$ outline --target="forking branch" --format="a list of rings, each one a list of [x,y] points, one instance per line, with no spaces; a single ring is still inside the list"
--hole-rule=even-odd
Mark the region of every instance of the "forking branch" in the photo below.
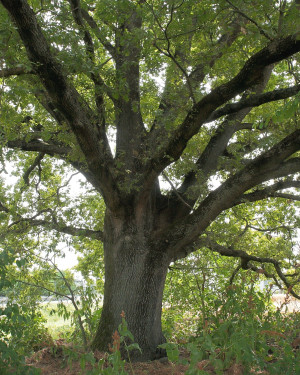
[[[286,58],[300,50],[300,40],[298,40],[297,33],[272,43],[255,54],[248,60],[238,74],[228,82],[214,89],[200,101],[193,106],[182,123],[174,130],[172,135],[168,139],[164,141],[164,147],[160,146],[149,164],[155,164],[156,169],[165,167],[170,164],[170,160],[177,160],[183,151],[191,137],[196,134],[214,111],[220,106],[240,93],[257,83],[262,77],[265,67]]]

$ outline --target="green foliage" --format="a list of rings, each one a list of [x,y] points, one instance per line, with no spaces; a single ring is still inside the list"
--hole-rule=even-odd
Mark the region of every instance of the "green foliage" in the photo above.
[[[110,350],[111,353],[105,358],[99,361],[97,367],[92,370],[87,372],[88,375],[129,375],[125,368],[126,361],[122,358],[122,354],[126,356],[128,359],[129,364],[131,368],[131,374],[135,374],[130,360],[130,352],[135,351],[142,352],[138,344],[134,342],[134,338],[132,334],[128,329],[128,326],[126,321],[124,312],[121,313],[121,319],[122,319],[117,331],[116,330],[112,337],[113,341]],[[108,366],[105,364],[108,363]]]
[[[54,346],[54,354],[60,349],[67,365],[71,368],[74,361],[80,361],[80,366],[84,374],[89,375],[130,375],[125,368],[126,362],[122,357],[126,355],[130,368],[131,366],[131,374],[135,374],[130,359],[130,352],[137,350],[141,352],[141,350],[138,344],[134,342],[134,338],[132,334],[128,329],[127,323],[124,315],[122,312],[122,319],[117,331],[116,330],[112,337],[112,345],[110,348],[110,352],[96,363],[94,353],[88,351],[84,352],[73,345],[69,348],[65,347],[58,348]],[[87,368],[87,364],[91,365],[92,369],[88,370]]]
[[[50,339],[45,328],[43,326],[44,321],[41,316],[40,312],[36,310],[35,306],[25,304],[21,305],[10,300],[6,305],[0,307],[0,371],[2,375],[13,373],[21,375],[25,374],[32,375],[39,374],[39,370],[26,366],[25,361],[25,355],[33,350],[41,347]],[[13,248],[4,248],[0,254],[0,292],[4,289],[14,287],[14,282],[7,280],[6,275],[9,269],[15,260]],[[6,294],[1,292],[1,295]]]
[[[211,315],[215,313],[214,306],[215,300],[223,298],[224,288],[229,282],[230,278],[238,263],[229,258],[223,257],[208,250],[202,249],[184,260],[179,261],[170,267],[164,293],[164,304],[162,318],[164,332],[168,340],[179,342],[186,341],[187,337],[196,333],[199,325],[199,319],[203,322]],[[247,273],[242,275],[244,283],[251,283],[251,274]]]
[[[267,290],[263,293],[255,291],[253,285],[245,285],[230,285],[225,291],[221,299],[216,299],[212,304],[210,313],[205,316],[205,321],[199,320],[198,330],[185,346],[190,354],[189,368],[185,374],[190,375],[207,374],[207,372],[198,369],[197,364],[204,360],[209,360],[209,364],[213,367],[217,374],[222,374],[235,363],[241,364],[244,374],[250,374],[251,370],[260,371],[265,370],[272,374],[280,374],[285,373],[291,375],[298,373],[299,369],[299,350],[293,350],[292,341],[300,333],[300,317],[299,312],[285,315],[270,306],[270,294]],[[180,362],[179,356],[178,345],[171,343],[162,345],[167,351],[168,359],[173,362]]]
[[[93,285],[79,286],[76,289],[75,294],[77,309],[72,309],[68,316],[71,318],[71,326],[73,330],[71,334],[72,341],[82,343],[83,339],[82,335],[83,333],[79,323],[79,316],[82,322],[87,340],[91,341],[93,337],[99,321],[102,309],[102,297],[99,293],[99,289],[98,289]]]
[[[206,366],[213,366],[217,373],[221,374],[232,365],[237,363],[242,367],[245,374],[250,373],[250,369],[267,370],[271,374],[286,373],[292,375],[298,373],[299,351],[293,349],[292,342],[300,332],[300,313],[290,313],[286,315],[273,307],[271,298],[274,285],[270,281],[268,288],[262,290],[260,286],[264,278],[262,273],[254,274],[250,271],[241,271],[235,274],[239,262],[233,264],[232,260],[210,252],[202,250],[192,255],[188,258],[175,263],[170,269],[165,290],[163,313],[162,319],[164,332],[169,342],[163,346],[167,351],[169,360],[178,363],[182,362],[178,351],[178,347],[184,347],[188,350],[190,357],[189,362],[183,361],[190,366],[186,375],[208,374],[205,369],[201,370],[197,366],[200,361],[208,361]],[[258,243],[262,254],[268,256],[272,248],[270,244],[280,241],[280,245],[285,246],[278,238],[267,238],[263,234]],[[217,230],[231,230],[231,238],[239,238],[234,225],[227,226],[224,222]],[[282,213],[279,209],[272,215],[273,225],[277,225]],[[234,282],[231,286],[229,281],[235,273]],[[253,240],[251,236],[245,236],[244,241]],[[238,220],[237,210],[234,216]],[[284,251],[279,245],[278,250]],[[219,238],[223,237],[218,232]]]
[[[292,352],[291,341],[293,336],[293,332],[289,331],[290,322],[294,322],[294,329],[299,323],[299,317],[294,317],[290,316],[285,318],[279,314],[270,312],[266,310],[266,296],[260,293],[256,293],[252,290],[247,290],[233,286],[228,289],[225,297],[225,301],[216,301],[216,314],[209,317],[206,326],[200,331],[200,335],[196,338],[195,342],[199,348],[204,358],[208,358],[220,374],[234,361],[242,364],[245,369],[245,373],[248,373],[253,366],[261,370],[265,369],[270,369],[270,373],[275,374],[284,371],[289,374],[294,374],[294,366],[297,361],[298,354]],[[268,341],[268,333],[273,336],[274,340],[272,343]],[[269,355],[270,351],[275,355]],[[274,359],[274,363],[270,363]]]
[[[36,75],[30,74],[32,67],[14,24],[1,5],[0,18],[1,69],[21,68],[25,74],[0,77],[0,164],[0,239],[5,249],[0,254],[1,295],[9,296],[9,304],[1,310],[0,328],[2,351],[1,362],[17,368],[24,364],[24,355],[49,340],[38,305],[41,294],[58,294],[71,297],[72,309],[60,302],[52,313],[71,321],[72,329],[64,337],[81,344],[90,340],[95,331],[100,315],[104,281],[104,257],[102,245],[95,233],[104,229],[105,204],[98,192],[104,189],[89,182],[106,180],[104,174],[90,177],[89,181],[77,177],[76,167],[87,177],[91,163],[84,157],[67,119],[57,108],[48,111],[54,104]],[[103,110],[105,120],[104,129],[115,144],[115,131],[122,128],[117,122],[122,100],[137,114],[140,108],[139,122],[143,122],[146,130],[140,138],[145,140],[154,128],[160,129],[158,138],[153,141],[161,147],[174,134],[194,103],[200,101],[209,90],[229,81],[237,74],[247,59],[273,40],[295,32],[300,17],[294,1],[276,1],[239,0],[231,1],[189,0],[181,1],[81,0],[80,5],[94,21],[91,26],[85,17],[83,26],[79,28],[67,1],[46,1],[30,0],[31,5],[55,59],[64,67],[64,73],[93,112],[91,124],[99,126]],[[164,296],[163,329],[168,340],[183,344],[191,336],[196,338],[189,346],[192,360],[189,374],[202,372],[193,367],[198,360],[208,357],[219,372],[236,360],[248,369],[255,363],[258,367],[265,366],[275,373],[292,371],[293,354],[281,334],[290,329],[286,318],[266,310],[267,298],[241,286],[261,281],[264,274],[274,273],[273,264],[266,264],[255,274],[240,269],[240,259],[224,258],[203,247],[188,258],[171,264]],[[187,190],[186,197],[194,202],[192,213],[217,186],[240,170],[260,153],[269,149],[299,126],[299,94],[292,98],[272,102],[253,109],[241,120],[231,125],[236,129],[210,172],[197,170],[197,161],[211,140],[223,130],[224,119],[204,124],[190,140],[177,160],[165,155],[165,162],[171,161],[164,173],[178,187],[195,172],[196,182]],[[254,256],[269,257],[281,263],[289,278],[298,272],[299,256],[296,242],[299,204],[272,194],[272,198],[251,203],[243,196],[241,203],[220,213],[203,235],[228,248],[235,248]],[[126,151],[117,149],[117,158],[106,164],[124,198],[145,183],[137,184],[139,174],[125,168]],[[264,91],[286,88],[299,80],[299,55],[294,55],[291,59],[277,63]],[[71,270],[58,271],[53,258],[63,255],[62,243],[80,255],[77,269],[86,281],[84,287],[76,284]],[[130,91],[127,73],[139,61],[140,103],[135,100],[129,103]],[[128,163],[142,167],[151,152],[142,143],[133,149],[129,141]],[[123,319],[118,334],[128,354],[137,347],[126,342],[133,339]],[[59,151],[48,154],[18,150],[21,143],[27,151],[36,141],[41,147],[56,146]],[[106,371],[125,371],[119,349],[109,356],[112,366]],[[162,194],[155,202],[158,212],[160,198],[172,201],[174,187],[166,179]],[[172,361],[177,361],[179,351],[173,342],[163,345]],[[142,21],[142,27],[126,27],[134,12]],[[117,61],[105,46],[110,42],[122,56]],[[271,338],[273,355],[268,354],[270,337],[260,331],[281,333]],[[269,186],[267,182],[244,192],[250,194]],[[94,56],[87,52],[88,34],[92,40]],[[231,278],[238,285],[237,289],[225,289]],[[151,169],[152,174],[160,168],[153,161]],[[288,182],[293,178],[289,175],[277,181]],[[300,284],[295,283],[293,290],[299,294]],[[146,190],[157,192],[150,184],[152,176]],[[251,87],[242,98],[252,96]],[[202,74],[204,80],[189,79]],[[130,56],[134,53],[134,65],[130,65]],[[94,233],[94,237],[86,235],[86,229]],[[71,229],[79,229],[73,237]],[[75,179],[77,188],[71,187]],[[158,147],[154,154],[161,154]],[[257,261],[254,266],[261,267]]]
[[[34,257],[29,253],[23,258],[16,258],[15,252],[11,250],[4,250],[1,254],[3,266],[1,272],[1,295],[5,295],[10,301],[14,301],[13,306],[18,309],[14,312],[14,316],[19,315],[25,317],[26,319],[19,328],[23,335],[17,339],[17,344],[19,353],[22,349],[22,354],[27,354],[31,351],[40,349],[43,345],[52,344],[52,339],[44,326],[45,320],[42,316],[41,312],[40,301],[41,295],[52,296],[61,300],[54,308],[49,311],[49,315],[56,315],[64,320],[69,320],[71,325],[70,332],[64,332],[63,336],[69,340],[87,347],[87,342],[91,340],[95,330],[101,311],[101,297],[98,290],[92,284],[84,286],[75,284],[74,275],[70,270],[60,271],[54,262],[48,259]],[[10,337],[11,344],[17,338],[17,334]],[[31,269],[33,258],[35,261],[35,269]],[[7,324],[7,329],[10,329],[6,321],[2,320],[2,324]],[[14,322],[14,329],[18,328]],[[5,315],[8,311],[4,310]],[[63,297],[66,301],[60,299]],[[72,308],[68,308],[71,304]],[[68,299],[68,304],[65,303]]]
[[[179,350],[177,345],[173,343],[169,342],[159,345],[159,347],[166,350],[167,356],[169,360],[169,361],[173,362],[177,362],[179,359]]]

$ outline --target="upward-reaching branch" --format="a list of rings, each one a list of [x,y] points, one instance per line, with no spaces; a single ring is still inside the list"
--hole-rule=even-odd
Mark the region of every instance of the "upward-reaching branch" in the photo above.
[[[196,163],[196,168],[186,175],[182,185],[179,189],[180,193],[189,195],[188,190],[197,183],[197,172],[199,172],[207,178],[216,169],[219,158],[225,151],[232,136],[238,131],[243,128],[242,122],[246,115],[250,112],[251,108],[242,108],[239,111],[229,116],[219,125],[215,134],[211,138]],[[250,89],[258,95],[264,90],[270,78],[273,67],[273,65],[265,67],[263,74],[263,78],[261,82]],[[198,195],[194,195],[191,199],[196,199]],[[244,95],[248,94],[246,91]],[[243,101],[242,97],[241,101]],[[216,111],[212,113],[218,112]]]
[[[185,247],[192,243],[211,222],[223,211],[235,205],[237,200],[249,189],[265,181],[295,173],[300,171],[300,158],[288,158],[296,152],[300,150],[300,130],[296,130],[280,142],[248,164],[248,165],[228,179],[218,188],[208,195],[194,212],[187,217],[174,228],[172,228],[168,238],[172,237],[170,249],[173,253],[180,252]]]
[[[273,39],[256,21],[243,12],[229,0],[226,0],[229,5],[234,9],[235,9],[236,12],[241,15],[246,19],[255,25],[261,34],[269,40],[272,41]]]
[[[140,69],[141,47],[141,40],[138,32],[142,26],[142,18],[137,8],[131,8],[129,13],[124,21],[124,15],[120,15],[120,23],[115,37],[116,43],[116,54],[115,58],[116,68],[116,88],[118,91],[118,98],[115,102],[115,109],[117,133],[116,138],[116,157],[118,163],[122,163],[127,170],[132,170],[137,163],[136,156],[140,151],[142,140],[145,134],[145,129],[141,113],[140,104]]]
[[[162,170],[174,160],[178,159],[192,136],[198,132],[201,126],[218,107],[255,84],[262,80],[265,67],[282,60],[300,51],[300,43],[299,34],[290,35],[282,39],[274,41],[251,57],[237,75],[228,82],[220,86],[215,89],[196,104],[188,114],[182,123],[167,140],[163,140],[163,145],[160,143],[157,148],[157,151],[151,161],[149,168],[153,168],[158,171]]]
[[[237,18],[230,25],[230,30],[223,33],[214,46],[216,53],[211,56],[207,61],[197,64],[188,76],[187,82],[189,82],[190,86],[189,92],[196,90],[205,78],[209,70],[208,68],[212,68],[218,59],[219,59],[223,56],[225,48],[230,47],[234,42],[238,36],[241,28],[240,23],[241,19]],[[165,119],[169,117],[175,119],[180,108],[177,103],[171,100],[173,93],[170,84],[171,80],[167,72],[166,77],[165,86],[159,106],[159,117]],[[159,124],[161,134],[158,135],[164,137],[164,130],[157,118],[155,119],[151,130],[153,131]],[[188,94],[184,87],[179,92],[180,101],[188,99]],[[191,41],[194,35],[197,30],[194,30],[189,33],[185,45],[191,47]],[[175,51],[175,55],[182,55],[179,50]],[[153,139],[157,136],[157,132],[153,135]],[[171,39],[169,36],[169,44]],[[155,15],[153,8],[152,11]]]
[[[89,25],[94,32],[96,36],[102,45],[103,45],[113,58],[115,58],[115,51],[116,53],[114,46],[105,38],[101,35],[101,32],[97,24],[93,18],[86,10],[82,9],[81,8],[82,15],[83,17]]]
[[[97,117],[73,86],[67,79],[63,72],[62,67],[52,55],[48,44],[44,36],[33,11],[25,0],[1,0],[1,2],[8,11],[17,26],[19,34],[25,46],[30,61],[32,62],[34,71],[39,77],[56,107],[62,112],[68,124],[72,129],[76,137],[82,151],[85,156],[89,170],[93,173],[97,182],[97,189],[101,189],[103,195],[106,199],[108,205],[114,205],[118,203],[118,197],[113,176],[113,162],[112,157],[105,133],[99,131],[99,127],[97,123]]]
[[[93,67],[90,73],[90,77],[94,83],[95,89],[95,100],[98,112],[100,126],[103,133],[105,130],[105,113],[103,93],[105,85],[102,78],[95,71],[95,53],[94,44],[90,32],[85,28],[80,1],[81,0],[69,0],[73,16],[75,21],[79,28],[84,34],[83,38],[85,44],[87,57],[91,63]]]

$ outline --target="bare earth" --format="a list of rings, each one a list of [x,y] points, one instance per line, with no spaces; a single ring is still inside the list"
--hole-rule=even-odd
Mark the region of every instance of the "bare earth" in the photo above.
[[[31,357],[27,359],[27,364],[42,370],[42,375],[84,375],[86,370],[93,368],[90,364],[86,364],[85,370],[82,369],[79,360],[73,360],[70,364],[65,358],[63,354],[63,345],[56,352],[54,355],[53,348],[45,348],[37,352]],[[188,365],[174,364],[168,361],[166,357],[162,359],[149,362],[141,362],[133,363],[132,365],[126,364],[126,370],[129,374],[134,375],[183,375],[188,368]],[[230,368],[225,371],[223,375],[243,375],[243,369],[241,365],[237,364],[233,364]],[[197,363],[197,369],[208,371],[208,373],[212,375],[216,374],[213,368],[207,359]],[[95,352],[95,358],[97,361],[106,358],[107,354],[98,352]],[[253,374],[269,375],[267,372],[257,372],[253,371]],[[187,357],[187,353],[183,352],[181,354],[181,358]],[[107,363],[102,366],[106,367]]]

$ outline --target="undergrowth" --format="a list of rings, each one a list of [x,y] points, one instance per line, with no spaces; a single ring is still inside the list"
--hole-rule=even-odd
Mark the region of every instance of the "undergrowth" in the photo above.
[[[241,365],[244,375],[265,371],[271,375],[283,374],[288,375],[300,374],[300,348],[293,344],[295,338],[300,337],[300,313],[284,313],[274,308],[270,302],[270,293],[257,291],[253,284],[230,285],[221,292],[200,297],[201,302],[182,315],[183,304],[163,309],[163,326],[168,342],[160,346],[166,350],[170,362],[174,364],[182,363],[187,366],[186,375],[201,375],[208,374],[204,367],[199,369],[199,362],[210,364],[217,375],[221,375],[234,364]],[[15,300],[0,309],[0,373],[4,375],[12,373],[19,375],[27,374],[32,375],[39,374],[38,370],[26,365],[25,357],[46,346],[56,347],[45,325],[45,320],[38,305],[32,302],[28,303]],[[133,350],[140,350],[128,328],[124,313],[122,313],[121,323],[112,338],[111,351],[97,363],[93,353],[86,350],[74,351],[71,346],[64,349],[64,356],[69,366],[74,361],[80,361],[82,372],[91,375],[128,375],[122,353],[129,359],[130,372],[134,373],[129,356]],[[76,314],[82,314],[83,322],[87,337],[94,331],[101,309],[93,316],[94,311],[91,310],[93,295],[83,298],[78,310],[71,310],[62,304],[51,310],[51,314],[57,314],[64,319],[70,319],[71,327],[68,333],[64,332],[64,340],[83,347],[83,341]],[[14,261],[8,251],[0,256],[0,267],[2,275],[0,288],[13,288],[13,284],[4,278],[9,265]],[[188,359],[182,359],[180,354],[183,350],[189,353]],[[86,370],[87,362],[92,366],[93,370]]]
[[[190,354],[190,361],[182,361],[190,366],[185,375],[196,375],[209,374],[204,370],[197,369],[197,363],[206,360],[213,367],[216,374],[220,375],[234,363],[240,364],[245,375],[255,372],[264,371],[272,375],[280,374],[293,375],[300,373],[300,357],[299,349],[293,345],[293,339],[300,334],[300,312],[284,314],[270,305],[265,293],[255,291],[253,287],[245,291],[245,287],[231,286],[227,288],[224,299],[216,299],[212,308],[212,313],[204,319],[198,319],[198,328],[193,336],[188,337],[185,346],[180,342],[182,337],[179,332],[179,343],[166,343],[161,346],[167,350],[169,360],[176,363],[182,362],[179,355],[179,347],[185,347]]]

